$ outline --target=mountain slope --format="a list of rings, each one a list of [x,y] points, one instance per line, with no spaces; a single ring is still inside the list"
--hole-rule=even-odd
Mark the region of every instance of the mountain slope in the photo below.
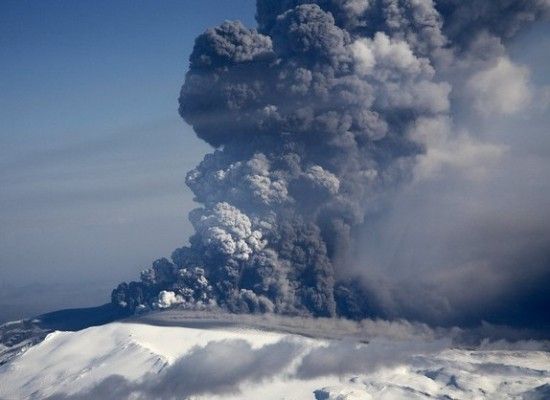
[[[77,398],[140,398],[277,399],[430,399],[471,399],[482,398],[505,399],[545,399],[550,389],[550,356],[545,351],[491,350],[471,350],[447,348],[448,343],[437,340],[371,338],[368,344],[349,339],[319,339],[290,334],[222,324],[208,327],[156,326],[134,322],[115,322],[74,332],[53,332],[46,339],[0,367],[0,399]]]

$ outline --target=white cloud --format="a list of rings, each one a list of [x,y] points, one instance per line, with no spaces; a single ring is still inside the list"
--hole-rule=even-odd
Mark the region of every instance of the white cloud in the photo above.
[[[400,40],[393,40],[384,33],[377,32],[373,40],[366,38],[357,40],[351,46],[353,55],[357,64],[357,72],[362,75],[367,75],[372,74],[375,67],[380,71],[376,71],[379,75],[383,72],[390,75],[390,71],[396,70],[407,75],[418,75],[422,73],[433,74],[432,68],[427,64],[427,60],[416,57],[407,42]]]
[[[530,102],[532,96],[529,79],[529,70],[527,67],[514,64],[508,57],[500,57],[495,64],[489,68],[476,73],[468,81],[466,87],[473,101],[473,106],[476,111],[482,115],[486,116],[494,114],[506,115],[513,114],[524,109]]]
[[[200,233],[203,243],[216,251],[240,260],[247,260],[254,251],[258,251],[265,247],[266,243],[262,238],[262,233],[258,230],[254,230],[252,223],[248,216],[235,207],[225,202],[215,204],[212,210],[202,209],[197,209],[191,212],[190,219],[198,233]]]
[[[425,147],[425,152],[417,157],[417,163],[414,171],[416,180],[421,181],[438,177],[443,170],[452,171],[470,179],[479,180],[486,176],[486,169],[501,157],[506,150],[506,146],[487,142],[482,142],[464,131],[459,133],[453,132],[453,127],[451,121],[448,117],[438,117],[434,118],[423,118],[419,119],[409,133],[411,139]]]
[[[178,295],[171,291],[164,291],[164,290],[159,293],[158,298],[157,306],[160,308],[168,308],[174,305],[180,304],[184,302],[184,300],[182,296]]]

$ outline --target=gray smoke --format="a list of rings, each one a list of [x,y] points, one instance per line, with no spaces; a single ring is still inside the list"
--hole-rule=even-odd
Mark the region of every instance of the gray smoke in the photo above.
[[[524,100],[521,83],[510,88],[511,98],[504,103],[490,94],[494,74],[522,76],[522,70],[507,58],[506,43],[526,24],[548,15],[548,1],[362,0],[257,0],[258,29],[250,29],[237,22],[227,21],[197,37],[179,100],[179,112],[200,138],[216,148],[185,178],[201,207],[189,213],[195,232],[188,245],[173,252],[171,261],[163,258],[142,274],[141,282],[122,284],[113,291],[113,303],[131,309],[179,305],[190,308],[221,307],[233,312],[272,312],[298,315],[364,317],[368,315],[398,317],[403,307],[388,308],[368,279],[370,265],[358,266],[353,254],[371,227],[375,227],[402,186],[430,175],[442,161],[460,169],[469,158],[497,156],[501,150],[456,132],[452,116],[463,103],[478,104],[478,112],[513,112]],[[449,321],[441,310],[429,311],[429,304],[425,313],[413,312],[402,315],[436,323]],[[384,293],[401,300],[392,288]],[[444,152],[465,156],[456,160]]]
[[[167,365],[160,373],[146,375],[141,382],[133,382],[120,375],[111,375],[89,389],[72,395],[56,394],[47,398],[53,400],[74,399],[72,400],[106,399],[186,399],[196,395],[239,393],[239,384],[258,382],[267,379],[287,367],[296,357],[299,351],[304,351],[298,343],[283,339],[278,342],[255,349],[245,340],[210,341],[203,347],[194,347],[184,356],[171,365]]]
[[[442,0],[437,2],[437,7],[445,19],[445,34],[455,42],[469,42],[478,32],[485,31],[506,41],[512,38],[524,27],[542,18],[547,17],[550,10],[548,0],[501,0],[495,1],[473,0]]]

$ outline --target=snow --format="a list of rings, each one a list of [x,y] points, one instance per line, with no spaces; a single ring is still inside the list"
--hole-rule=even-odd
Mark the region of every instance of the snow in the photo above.
[[[177,372],[178,361],[212,343],[220,343],[210,361],[218,369],[212,374],[224,373],[224,365],[216,365],[216,357],[225,356],[232,357],[231,349],[236,340],[245,341],[252,350],[229,361],[238,367],[241,360],[249,360],[258,371],[256,379],[242,377],[232,386],[224,382],[223,390],[212,389],[210,393],[198,390],[192,399],[314,399],[323,400],[451,398],[456,399],[504,399],[525,398],[544,399],[550,389],[550,355],[545,351],[477,350],[427,347],[425,352],[416,344],[419,353],[396,352],[403,357],[389,356],[388,344],[374,339],[369,344],[347,343],[341,340],[308,338],[299,335],[232,326],[197,328],[182,326],[157,326],[134,322],[115,322],[103,326],[93,327],[77,332],[53,332],[46,339],[0,367],[0,399],[40,399],[56,394],[69,394],[84,393],[114,374],[124,377],[135,392],[133,398],[149,398],[137,396],[141,390],[154,390],[154,384],[146,385],[138,382],[167,382],[159,380],[168,371]],[[290,343],[293,349],[291,361],[269,376],[260,375],[262,366],[273,363],[272,359],[258,358],[257,362],[252,356],[266,346]],[[311,357],[315,350],[340,369],[317,375],[310,370],[308,375],[299,369],[306,357]],[[365,355],[365,364],[358,364],[361,354]],[[403,343],[398,343],[396,349],[405,349]],[[350,356],[349,349],[360,356]],[[185,387],[185,376],[175,375],[180,377]],[[349,365],[357,370],[345,371]]]

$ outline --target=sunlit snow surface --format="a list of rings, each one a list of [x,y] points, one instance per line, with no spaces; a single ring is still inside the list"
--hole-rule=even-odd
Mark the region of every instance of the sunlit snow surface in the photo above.
[[[81,398],[118,398],[267,399],[475,399],[550,399],[550,356],[548,352],[532,350],[471,350],[451,348],[441,339],[407,339],[374,337],[366,343],[355,338],[314,338],[301,335],[219,324],[207,326],[158,326],[135,322],[116,322],[75,332],[53,332],[43,341],[0,367],[0,399]]]

